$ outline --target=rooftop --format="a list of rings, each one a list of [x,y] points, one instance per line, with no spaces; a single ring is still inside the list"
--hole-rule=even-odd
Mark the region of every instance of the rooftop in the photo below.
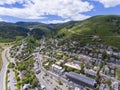
[[[63,68],[57,65],[53,64],[52,67],[54,67],[58,69],[62,69]]]
[[[86,75],[79,74],[72,72],[67,73],[66,75],[75,79],[86,83],[92,86],[93,86],[97,83],[96,82],[95,80],[85,76]]]
[[[80,66],[78,64],[70,63],[65,63],[65,67],[66,66],[79,70],[81,70]]]

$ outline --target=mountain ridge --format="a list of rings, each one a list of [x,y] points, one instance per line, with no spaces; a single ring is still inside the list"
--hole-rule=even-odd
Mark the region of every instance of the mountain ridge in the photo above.
[[[53,24],[46,24],[38,22],[18,22],[14,23],[0,22],[0,36],[1,34],[4,39],[4,37],[6,33],[4,32],[3,34],[3,30],[5,30],[7,27],[7,31],[5,32],[11,32],[11,36],[14,36],[13,34],[15,33],[15,34],[19,36],[28,36],[26,35],[29,31],[30,35],[33,35],[36,39],[40,39],[43,35],[46,36],[51,36],[58,37],[64,39],[76,39],[82,41],[80,42],[89,43],[87,42],[93,43],[93,42],[97,43],[101,43],[109,45],[112,45],[120,48],[120,42],[119,38],[120,34],[120,15],[100,15],[98,16],[94,16],[82,21],[70,21],[65,23]],[[97,42],[92,39],[96,36],[100,38],[98,39],[102,41],[101,42]],[[17,32],[22,33],[20,34],[16,34]],[[12,28],[15,30],[10,30],[8,29],[12,29]],[[21,30],[17,29],[20,28],[21,28]],[[23,31],[25,32],[23,35]],[[10,38],[12,37],[7,37]],[[3,29],[4,27],[5,29]],[[1,36],[0,37],[1,39]]]

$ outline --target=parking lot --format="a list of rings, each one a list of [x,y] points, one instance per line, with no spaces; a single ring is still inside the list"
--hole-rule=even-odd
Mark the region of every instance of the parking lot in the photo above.
[[[16,81],[14,73],[12,69],[10,69],[10,72],[8,74],[8,90],[17,90]]]

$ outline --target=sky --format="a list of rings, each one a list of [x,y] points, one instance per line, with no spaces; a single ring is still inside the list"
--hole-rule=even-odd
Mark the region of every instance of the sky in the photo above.
[[[120,0],[0,0],[0,21],[13,22],[23,21],[26,22],[34,22],[51,23],[61,23],[69,21],[80,21],[88,18],[94,16],[98,15],[115,14],[120,15]]]

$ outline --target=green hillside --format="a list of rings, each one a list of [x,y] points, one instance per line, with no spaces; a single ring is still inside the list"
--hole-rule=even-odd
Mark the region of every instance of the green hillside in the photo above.
[[[81,43],[99,43],[97,44],[102,43],[108,45],[110,45],[120,48],[120,16],[114,15],[103,15],[99,16],[95,16],[86,20],[83,20],[85,21],[75,23],[74,27],[73,25],[72,28],[66,28],[66,27],[62,29],[58,32],[58,37],[60,37],[66,39],[76,39],[81,41]],[[97,41],[93,39],[98,39],[102,41],[100,42],[101,41],[97,42],[95,42]]]
[[[17,37],[24,37],[28,35],[26,34],[30,31],[28,29],[18,26],[12,23],[0,22],[0,42],[8,42],[16,40]]]
[[[95,16],[90,18],[83,21],[72,21],[60,24],[45,24],[37,22],[22,22],[12,23],[0,22],[0,41],[12,41],[16,39],[16,37],[23,36],[21,37],[27,36],[28,31],[29,33],[29,34],[33,36],[37,39],[40,39],[43,35],[46,36],[52,36],[57,37],[63,39],[74,39],[81,41],[81,44],[92,43],[93,43],[97,44],[102,43],[106,45],[111,45],[119,48],[120,50],[120,16],[116,15],[101,15],[99,16]]]

